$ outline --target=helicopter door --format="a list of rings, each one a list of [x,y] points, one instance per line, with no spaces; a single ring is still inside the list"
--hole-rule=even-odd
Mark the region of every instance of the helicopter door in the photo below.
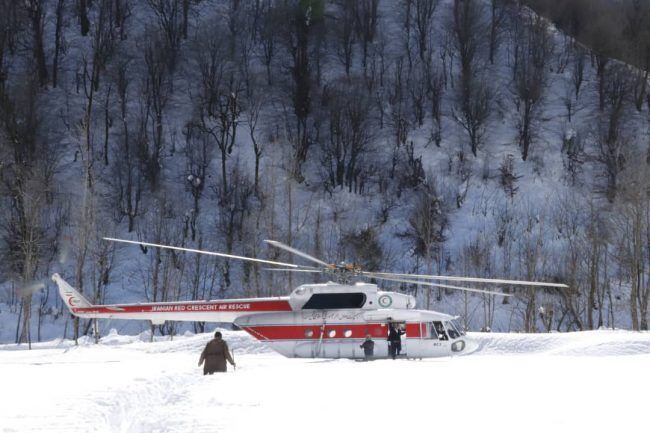
[[[392,321],[388,323],[387,331],[388,329],[388,334],[390,337],[390,330],[392,326],[396,329],[399,336],[399,341],[396,347],[396,356],[402,357],[406,356],[407,352],[407,345],[406,322],[402,321]],[[391,357],[392,355],[390,347],[390,340],[389,343],[388,356]]]

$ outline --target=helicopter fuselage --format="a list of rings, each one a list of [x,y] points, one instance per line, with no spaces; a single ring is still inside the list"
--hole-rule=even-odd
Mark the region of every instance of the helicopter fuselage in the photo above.
[[[397,356],[412,358],[447,356],[464,351],[466,344],[464,334],[453,316],[433,311],[415,310],[415,299],[410,295],[379,290],[375,284],[358,283],[353,285],[334,284],[308,284],[297,287],[289,296],[269,298],[249,298],[207,301],[146,303],[114,305],[92,305],[56,273],[53,278],[59,287],[60,294],[73,315],[83,318],[124,319],[148,320],[155,324],[161,324],[167,321],[193,321],[233,323],[280,354],[289,357],[316,358],[364,358],[364,351],[360,346],[368,336],[375,342],[373,358],[389,358],[388,330],[392,326],[401,331],[401,349]]]

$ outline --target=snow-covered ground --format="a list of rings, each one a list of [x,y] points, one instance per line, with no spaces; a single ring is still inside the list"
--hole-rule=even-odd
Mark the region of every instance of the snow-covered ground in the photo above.
[[[173,341],[147,342],[148,336],[129,337],[110,333],[97,345],[86,339],[77,348],[69,341],[58,340],[36,344],[31,352],[15,345],[0,345],[0,432],[247,432],[351,432],[356,431],[425,432],[580,432],[643,431],[647,422],[647,403],[643,397],[649,388],[650,334],[621,331],[598,331],[566,334],[473,334],[473,353],[466,356],[419,360],[380,360],[367,363],[348,360],[306,360],[282,358],[240,332],[223,332],[235,353],[237,370],[205,378],[197,364],[199,353],[211,334],[177,336]]]

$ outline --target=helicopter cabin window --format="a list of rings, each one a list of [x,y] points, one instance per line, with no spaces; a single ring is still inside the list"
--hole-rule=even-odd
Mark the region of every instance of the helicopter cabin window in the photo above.
[[[312,310],[331,309],[347,309],[360,308],[366,303],[366,295],[363,293],[318,293],[312,295],[310,299],[303,305],[303,310],[312,309]]]

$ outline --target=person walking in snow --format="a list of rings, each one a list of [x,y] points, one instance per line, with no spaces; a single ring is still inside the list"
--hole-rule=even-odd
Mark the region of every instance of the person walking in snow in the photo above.
[[[207,344],[201,354],[198,365],[200,366],[204,363],[204,375],[227,371],[227,360],[234,368],[235,364],[232,358],[226,342],[222,338],[221,332],[217,331],[213,339],[209,342]]]
[[[359,346],[364,349],[364,359],[367,361],[371,359],[372,359],[374,351],[374,340],[373,342],[370,335],[366,335],[365,341]]]

